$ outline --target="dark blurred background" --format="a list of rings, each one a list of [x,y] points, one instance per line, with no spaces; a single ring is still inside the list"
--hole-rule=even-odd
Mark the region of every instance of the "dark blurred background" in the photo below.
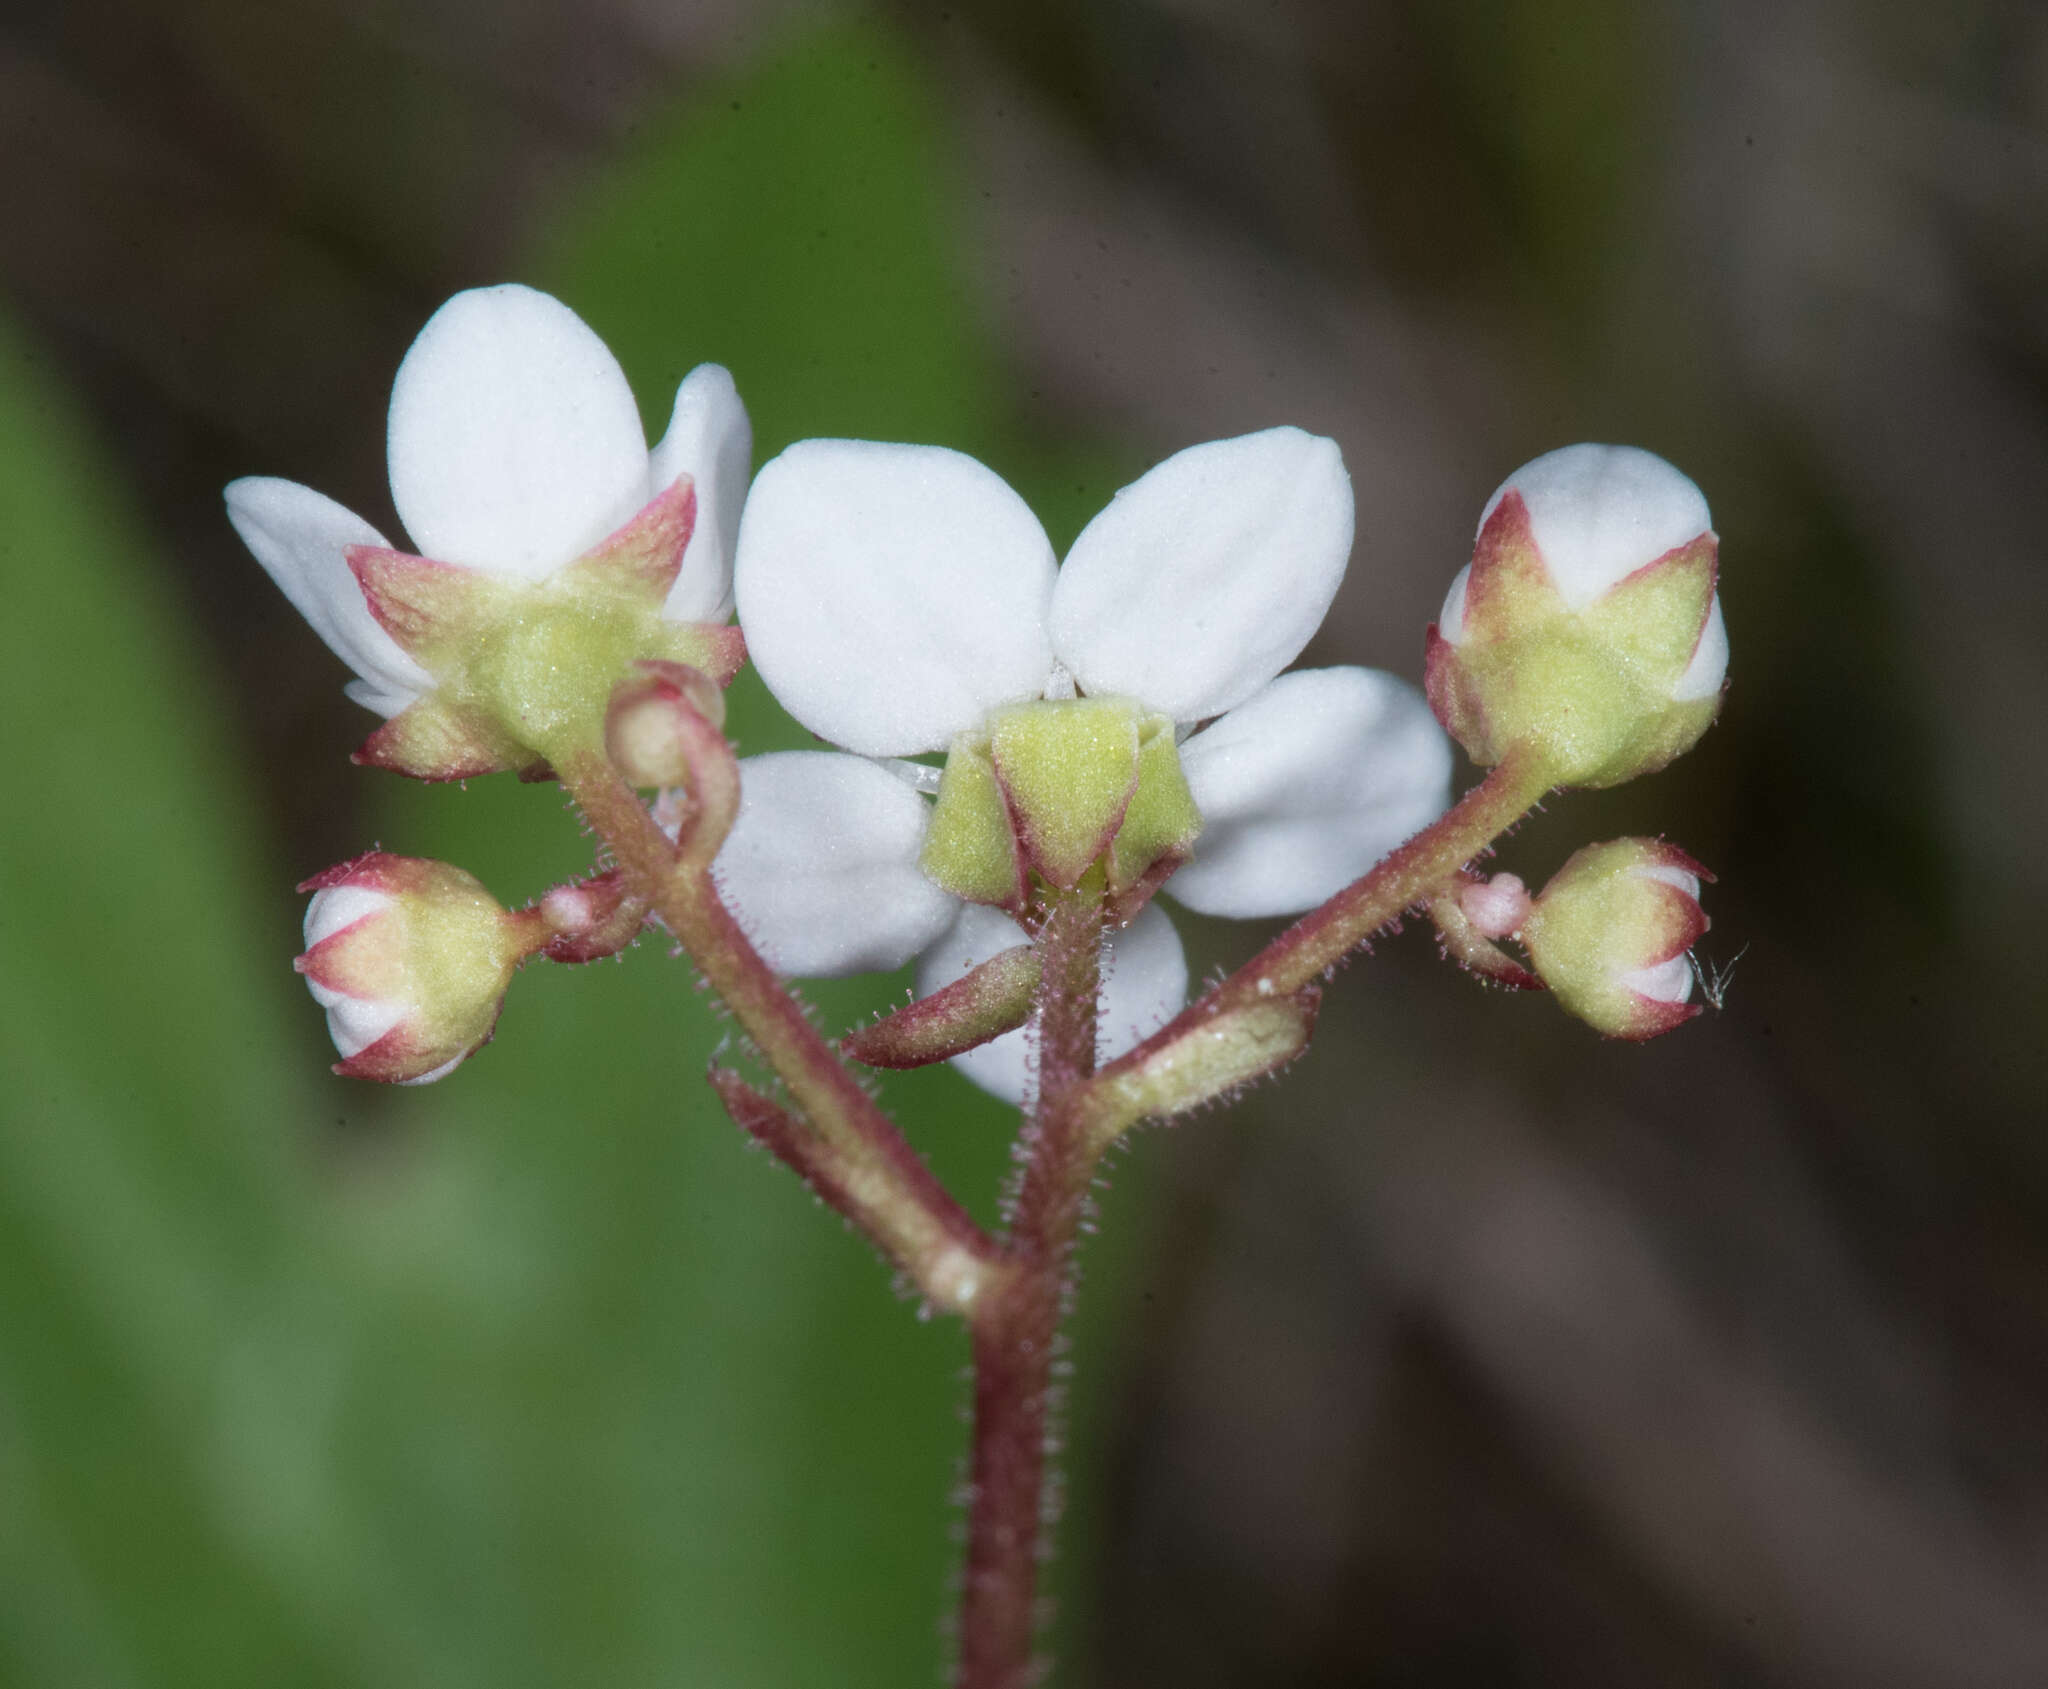
[[[1419,680],[1421,638],[1495,482],[1535,452],[1585,437],[1648,445],[1702,483],[1721,531],[1734,686],[1721,725],[1678,766],[1613,793],[1556,799],[1502,857],[1534,883],[1589,839],[1666,832],[1713,866],[1711,958],[1743,957],[1723,1010],[1648,1048],[1604,1045],[1543,1001],[1479,992],[1412,930],[1348,972],[1299,1071],[1123,1157],[1084,1265],[1061,1559],[1058,1682],[1076,1685],[2026,1685],[2048,1682],[2048,1131],[2044,1109],[2048,662],[2048,11],[2019,1],[1049,0],[1036,6],[565,0],[11,0],[0,35],[0,839],[0,1680],[27,1686],[898,1685],[941,1670],[965,1348],[716,1114],[699,1076],[721,1028],[656,944],[613,966],[523,975],[492,1048],[443,1086],[395,1095],[330,1079],[321,1020],[291,977],[300,878],[371,844],[462,861],[513,902],[584,866],[588,848],[551,788],[405,786],[345,761],[371,720],[224,523],[220,485],[252,471],[304,480],[391,528],[381,446],[388,381],[418,324],[457,287],[515,278],[553,289],[607,336],[658,433],[680,373],[707,357],[733,368],[766,455],[814,433],[942,441],[991,461],[1067,540],[1116,486],[1178,446],[1287,420],[1339,439],[1359,493],[1353,572],[1310,661],[1365,661]],[[988,1214],[1005,1162],[1001,1112],[942,1073],[890,1085],[920,1145]],[[797,741],[744,687],[733,720],[746,749]],[[1183,921],[1201,965],[1243,957],[1256,933]],[[901,989],[873,979],[815,993],[840,1025]]]

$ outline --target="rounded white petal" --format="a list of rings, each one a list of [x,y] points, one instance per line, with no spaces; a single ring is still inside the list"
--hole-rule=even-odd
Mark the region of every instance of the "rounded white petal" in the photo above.
[[[968,456],[944,448],[836,440],[800,441],[762,468],[748,496],[739,531],[734,588],[749,655],[785,709],[820,736],[869,756],[894,756],[942,748],[997,704],[1040,695],[1053,665],[1046,620],[1057,564],[1037,518],[1001,478]]]
[[[1701,890],[1699,878],[1696,874],[1674,866],[1664,865],[1650,865],[1631,870],[1638,875],[1665,883],[1679,889],[1688,897],[1697,902]]]
[[[1730,652],[1727,630],[1719,596],[1717,591],[1711,602],[1708,617],[1692,659],[1673,691],[1674,702],[1689,702],[1713,696],[1720,688],[1725,678]]]
[[[433,1069],[411,1078],[398,1080],[398,1084],[406,1086],[422,1086],[434,1083],[447,1076],[463,1063],[474,1052],[466,1050]]]
[[[1696,485],[1668,461],[1637,447],[1582,443],[1546,453],[1521,467],[1496,490],[1480,516],[1480,529],[1509,490],[1519,491],[1528,510],[1535,541],[1566,605],[1581,609],[1630,574],[1712,528],[1707,502]]]
[[[325,990],[309,981],[314,995],[325,1007],[330,1036],[338,1052],[346,1062],[387,1034],[405,1018],[406,1006],[396,1001],[356,999]]]
[[[1675,1004],[1684,1002],[1690,997],[1694,984],[1694,973],[1686,955],[1680,954],[1664,962],[1643,968],[1623,971],[1619,976],[1621,983],[1645,997],[1655,1001]]]
[[[1345,666],[1287,674],[1181,746],[1183,768],[1205,823],[1192,861],[1176,872],[1165,888],[1180,902],[1202,913],[1243,918],[1294,913],[1313,907],[1359,876],[1447,807],[1452,759],[1449,743],[1420,692],[1390,674]]]
[[[528,287],[509,285],[459,292],[434,314],[413,344],[394,379],[387,449],[394,502],[417,551],[430,557],[521,578],[538,579],[583,554],[631,518],[650,498],[646,442],[633,394],[616,362],[597,335],[561,302]]]
[[[717,364],[704,364],[691,371],[678,388],[669,429],[649,457],[650,497],[664,493],[684,472],[694,477],[696,500],[695,527],[680,572],[664,607],[668,618],[680,621],[725,621],[732,611],[732,568],[738,525],[752,469],[752,429],[730,373]]]
[[[1109,936],[1107,972],[1099,1021],[1098,1061],[1113,1060],[1162,1027],[1187,1004],[1188,975],[1185,953],[1170,917],[1155,905],[1147,905],[1130,924]]]
[[[309,949],[366,917],[379,913],[393,905],[389,894],[361,885],[336,885],[316,891],[309,902],[303,924],[304,939]]]
[[[224,492],[230,521],[263,568],[330,648],[362,678],[346,688],[350,697],[383,715],[392,716],[433,685],[433,680],[374,619],[344,555],[350,546],[388,547],[388,541],[367,523],[331,499],[295,482],[252,476],[232,482]]]
[[[1462,567],[1451,583],[1438,619],[1438,632],[1446,642],[1454,646],[1463,643],[1468,590],[1471,567],[1469,563]]]
[[[1184,950],[1169,918],[1155,906],[1148,906],[1128,927],[1109,936],[1106,978],[1099,1018],[1098,1060],[1113,1059],[1164,1025],[1185,1005],[1188,979]],[[920,996],[933,993],[997,954],[1029,940],[1022,928],[998,911],[973,904],[962,907],[958,920],[919,960],[916,985]],[[1018,1029],[953,1059],[953,1064],[978,1085],[1011,1103],[1023,1103],[1036,1076],[1029,1029]]]
[[[1343,575],[1353,538],[1352,491],[1336,442],[1286,427],[1184,449],[1121,491],[1080,535],[1060,574],[1051,609],[1056,654],[1089,694],[1126,694],[1184,723],[1216,715],[1244,701],[1295,659],[1320,624]]]
[[[787,752],[744,759],[740,764],[742,788],[738,817],[716,860],[717,877],[735,916],[771,966],[789,976],[825,977],[898,968],[934,940],[953,918],[958,902],[926,879],[917,865],[930,810],[924,799],[886,770],[857,757],[829,752]]]

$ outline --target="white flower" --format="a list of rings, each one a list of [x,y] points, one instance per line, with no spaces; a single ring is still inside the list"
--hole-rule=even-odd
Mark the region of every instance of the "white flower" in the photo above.
[[[695,479],[696,525],[663,611],[673,621],[722,621],[730,614],[731,557],[751,456],[751,427],[727,371],[701,364],[679,386],[667,434],[650,453],[632,392],[619,366],[597,336],[561,302],[526,286],[506,285],[457,293],[429,319],[398,370],[389,413],[388,456],[394,506],[420,555],[517,579],[538,581],[596,546],[687,473]],[[230,519],[259,562],[325,641],[359,676],[346,688],[351,698],[387,717],[399,713],[434,683],[373,617],[345,556],[350,547],[388,547],[375,528],[323,495],[293,482],[255,476],[231,483],[226,494]]]
[[[1000,706],[1032,699],[1119,694],[1181,726],[1181,763],[1206,830],[1167,889],[1198,913],[1263,917],[1314,907],[1439,813],[1448,801],[1450,749],[1419,694],[1390,676],[1354,667],[1281,674],[1316,630],[1342,578],[1352,539],[1351,488],[1335,443],[1288,427],[1182,450],[1125,489],[1088,525],[1061,567],[1036,517],[997,475],[972,459],[942,448],[821,440],[793,445],[757,476],[740,526],[734,588],[750,654],[781,703],[811,731],[866,758],[901,758],[945,748]],[[1005,918],[912,883],[926,810],[915,789],[937,770],[813,754],[745,762],[741,814],[718,864],[728,897],[770,962],[786,971],[831,974],[897,965],[933,945],[918,977],[927,992],[1021,936]],[[1103,1054],[1112,1056],[1163,1024],[1185,997],[1185,963],[1169,922],[1142,917],[1112,939]],[[989,1088],[1018,1095],[1027,1067],[1020,1033],[960,1059]]]

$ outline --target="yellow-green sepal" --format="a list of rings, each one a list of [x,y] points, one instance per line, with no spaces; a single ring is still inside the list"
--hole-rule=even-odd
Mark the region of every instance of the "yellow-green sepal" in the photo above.
[[[1127,921],[1165,878],[1187,859],[1204,823],[1189,786],[1178,753],[1174,724],[1168,716],[1152,715],[1140,720],[1137,782],[1109,852],[1109,889],[1114,917]]]
[[[1020,912],[1025,903],[1026,883],[1022,854],[995,769],[988,734],[972,733],[958,735],[948,755],[920,859],[921,870],[937,885],[963,899]]]
[[[1137,784],[1140,707],[1127,697],[1103,697],[1021,703],[998,710],[991,719],[992,759],[1029,865],[1054,886],[1069,890],[1104,853],[1121,824]]]

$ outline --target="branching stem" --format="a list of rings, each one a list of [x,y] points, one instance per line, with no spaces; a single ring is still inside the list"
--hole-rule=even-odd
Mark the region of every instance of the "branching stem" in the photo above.
[[[1304,916],[1245,965],[1213,986],[1166,1026],[1103,1070],[1104,1082],[1132,1070],[1183,1039],[1199,1034],[1218,1014],[1265,999],[1289,995],[1322,978],[1383,927],[1435,891],[1526,815],[1554,784],[1549,766],[1529,749],[1514,749],[1451,809],[1317,909]]]
[[[730,749],[709,725],[690,749],[694,798],[672,842],[603,753],[592,748],[552,759],[566,786],[615,857],[626,893],[650,907],[685,948],[788,1090],[790,1110],[727,1073],[713,1079],[740,1124],[865,1230],[933,1302],[966,1317],[974,1360],[974,1415],[967,1550],[955,1689],[1024,1689],[1036,1678],[1037,1578],[1048,1538],[1047,1465],[1059,1328],[1068,1298],[1073,1250],[1100,1155],[1114,1136],[1112,1090],[1149,1060],[1219,1026],[1218,1016],[1287,999],[1312,1020],[1314,984],[1384,925],[1434,893],[1524,815],[1552,784],[1549,769],[1531,754],[1512,753],[1444,816],[1301,921],[1144,1043],[1097,1074],[1096,1055],[1105,907],[1098,875],[1052,897],[1032,950],[1039,974],[1031,1013],[1039,1084],[1020,1142],[1023,1164],[1006,1239],[992,1240],[942,1187],[754,949],[720,898],[710,866],[738,798]],[[1304,1024],[1276,1043],[1282,1057],[1306,1039]]]
[[[648,903],[692,958],[774,1071],[783,1080],[805,1126],[821,1140],[834,1172],[838,1204],[936,1305],[966,1313],[1005,1271],[999,1247],[950,1195],[820,1034],[726,909],[710,872],[709,853],[678,848],[660,829],[641,800],[600,752],[588,751],[555,759],[560,777],[595,830],[609,846],[630,890]]]

